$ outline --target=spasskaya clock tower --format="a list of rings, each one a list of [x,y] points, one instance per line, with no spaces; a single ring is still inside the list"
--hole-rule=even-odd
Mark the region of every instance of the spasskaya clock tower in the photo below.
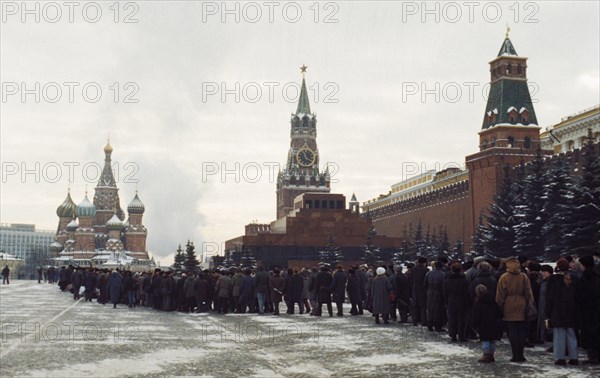
[[[308,66],[302,65],[301,70],[303,76],[300,94],[296,112],[291,115],[290,147],[284,168],[278,175],[276,191],[277,199],[277,219],[284,217],[293,209],[294,198],[303,193],[312,192],[330,193],[330,176],[327,166],[324,173],[319,173],[319,164],[320,158],[316,142],[317,132],[317,114],[311,113],[308,95],[304,76]]]

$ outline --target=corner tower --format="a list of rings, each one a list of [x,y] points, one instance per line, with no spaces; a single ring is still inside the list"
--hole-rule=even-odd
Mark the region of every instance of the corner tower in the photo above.
[[[513,166],[533,160],[540,145],[540,130],[527,83],[527,58],[518,56],[515,48],[508,36],[508,30],[497,57],[489,62],[491,78],[489,95],[481,129],[479,133],[479,152],[466,157],[466,163],[469,173],[469,189],[471,201],[470,223],[474,232],[480,214],[487,213],[488,209],[500,187],[504,173],[504,165]]]
[[[290,146],[285,167],[279,172],[276,186],[277,206],[277,219],[284,217],[293,209],[294,197],[307,192],[330,192],[330,179],[328,170],[321,174],[319,170],[319,164],[320,158],[317,146],[317,121],[316,114],[311,112],[305,79],[306,65],[301,66],[302,80],[300,95],[296,111],[291,116]]]

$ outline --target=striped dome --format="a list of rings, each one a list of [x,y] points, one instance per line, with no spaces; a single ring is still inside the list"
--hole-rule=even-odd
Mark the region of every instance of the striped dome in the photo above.
[[[127,208],[128,212],[131,214],[143,214],[145,210],[145,206],[144,205],[141,201],[136,193],[135,197],[134,198],[130,203]]]
[[[117,217],[116,212],[106,224],[108,230],[122,230],[124,227],[124,225],[122,221]]]
[[[96,212],[96,209],[94,205],[88,200],[87,195],[84,199],[77,207],[76,213],[78,217],[91,217],[95,216]]]
[[[72,199],[69,192],[67,196],[61,205],[57,208],[56,212],[58,216],[58,217],[65,218],[72,218],[75,214],[77,206],[76,205]]]

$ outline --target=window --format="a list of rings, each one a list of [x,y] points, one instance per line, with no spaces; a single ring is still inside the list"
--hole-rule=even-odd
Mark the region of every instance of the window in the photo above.
[[[512,74],[512,65],[509,63],[507,67],[507,72],[508,74]]]
[[[508,136],[507,141],[507,146],[508,148],[512,148],[515,147],[515,141],[514,137],[510,136]]]
[[[314,208],[317,209],[321,208],[320,207],[320,202],[319,200],[315,200],[314,204]]]
[[[482,144],[482,149],[487,149],[488,142],[486,141],[488,140],[484,140]]]
[[[531,148],[531,138],[527,137],[525,137],[524,140],[524,148],[529,149]]]
[[[331,209],[335,209],[335,201],[331,200],[329,202],[329,208]]]
[[[521,64],[518,64],[517,67],[517,74],[521,75],[522,73],[522,68]]]

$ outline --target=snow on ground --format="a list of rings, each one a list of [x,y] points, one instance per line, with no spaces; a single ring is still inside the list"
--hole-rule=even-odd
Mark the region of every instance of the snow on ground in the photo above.
[[[29,281],[17,281],[7,286],[0,286],[0,376],[68,377],[133,376],[184,376],[321,377],[406,376],[423,377],[470,376],[585,377],[600,376],[600,369],[586,366],[560,367],[553,365],[552,356],[539,347],[526,350],[527,364],[509,364],[510,346],[505,340],[499,344],[496,363],[485,365],[476,362],[481,353],[478,343],[451,344],[447,335],[406,324],[375,325],[371,316],[318,318],[305,315],[260,316],[252,314],[236,315],[163,313],[144,308],[129,308],[123,305],[115,309],[108,305],[73,300],[70,294],[60,292],[56,286]]]

